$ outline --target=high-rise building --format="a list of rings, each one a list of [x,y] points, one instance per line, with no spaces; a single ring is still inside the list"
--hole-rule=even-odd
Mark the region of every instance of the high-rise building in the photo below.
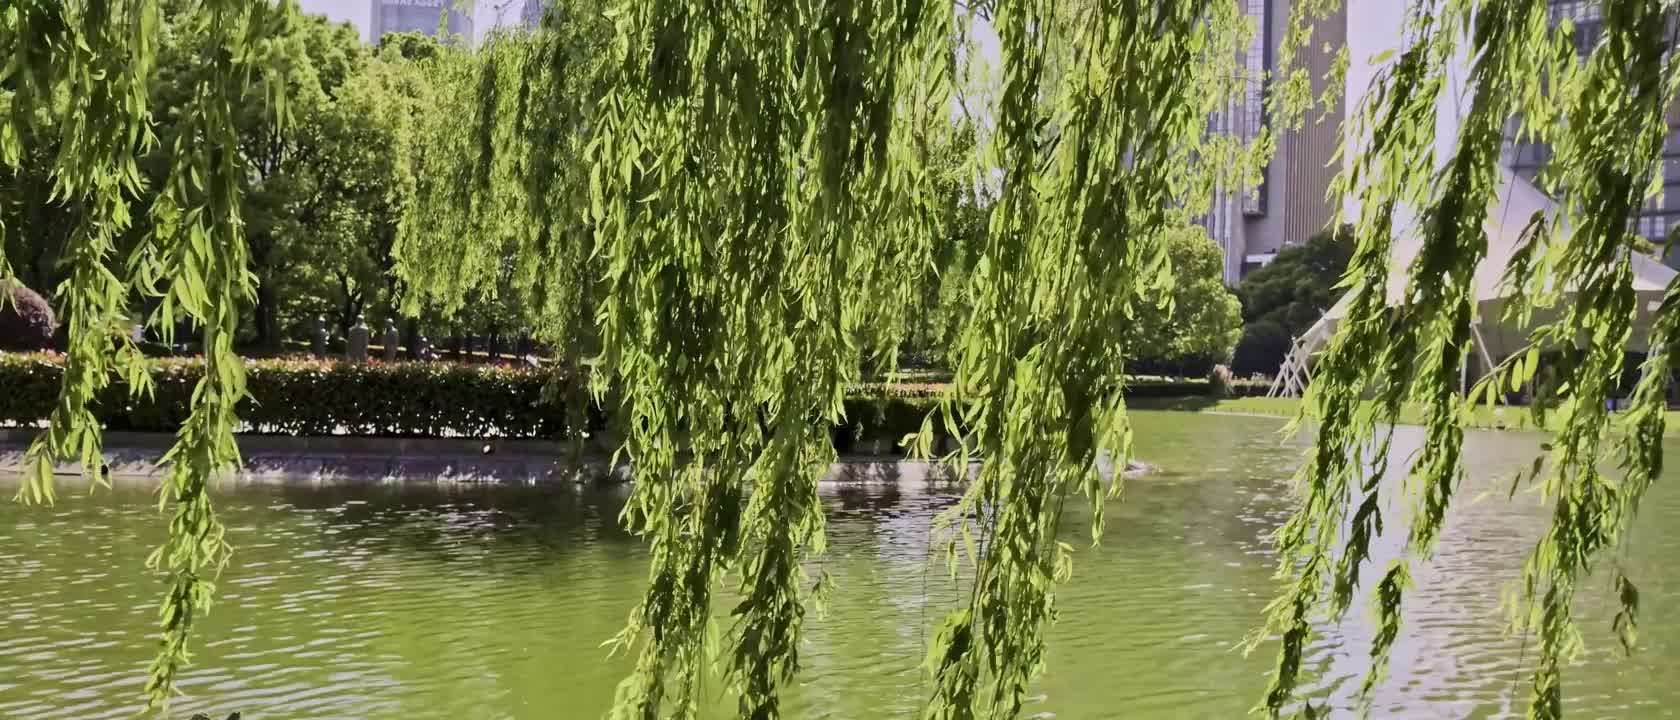
[[[1668,114],[1669,134],[1665,144],[1663,158],[1659,170],[1663,187],[1632,219],[1632,231],[1647,239],[1661,244],[1680,223],[1680,105],[1671,105]],[[1600,3],[1583,0],[1550,0],[1550,20],[1555,25],[1567,19],[1574,23],[1573,40],[1577,51],[1584,59],[1598,42],[1603,24]],[[1529,142],[1507,143],[1504,160],[1514,173],[1532,181],[1552,157],[1551,148],[1544,144]],[[1680,253],[1670,253],[1664,261],[1673,267],[1680,267]]]
[[[483,41],[484,37],[495,31],[535,30],[540,24],[545,10],[545,0],[490,0],[486,3],[488,19],[481,23],[479,41]]]
[[[1299,129],[1282,134],[1277,140],[1274,156],[1263,172],[1259,187],[1217,192],[1212,209],[1203,222],[1224,253],[1224,281],[1234,285],[1248,272],[1265,264],[1282,248],[1301,244],[1325,227],[1335,213],[1327,192],[1339,168],[1332,166],[1340,143],[1345,103],[1336,91],[1337,107],[1312,109]],[[1267,76],[1281,76],[1286,69],[1276,68],[1278,46],[1288,26],[1291,0],[1244,0],[1247,14],[1255,21],[1256,31],[1244,58],[1248,85],[1243,94],[1210,120],[1210,132],[1237,134],[1246,141],[1253,141],[1266,123]],[[1316,23],[1313,38],[1297,52],[1296,61],[1312,75],[1315,98],[1323,94],[1337,52],[1347,41],[1347,15],[1345,4]]]
[[[535,27],[540,23],[544,9],[542,0],[524,0],[523,7],[521,13],[521,21],[528,27]]]
[[[377,43],[384,34],[394,32],[416,32],[435,36],[441,25],[450,35],[472,40],[473,36],[473,19],[470,13],[461,9],[454,0],[371,0],[370,23],[368,38],[370,42]]]

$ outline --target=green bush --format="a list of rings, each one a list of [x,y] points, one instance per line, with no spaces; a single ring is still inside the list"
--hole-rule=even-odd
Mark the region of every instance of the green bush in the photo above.
[[[1125,327],[1125,346],[1127,365],[1134,373],[1203,376],[1216,365],[1228,362],[1242,331],[1242,303],[1225,285],[1222,279],[1224,256],[1220,247],[1201,226],[1190,224],[1167,230],[1165,239],[1172,266],[1173,284],[1169,292],[1171,307],[1158,307],[1146,301],[1135,308]]]
[[[525,368],[468,366],[443,363],[349,363],[291,359],[247,360],[247,383],[251,396],[238,409],[246,432],[305,436],[339,434],[385,436],[553,437],[565,432],[565,412],[541,400],[543,386],[554,377],[551,373]],[[113,384],[97,401],[95,413],[112,429],[173,433],[185,419],[193,391],[204,367],[197,358],[155,359],[150,373],[155,388],[149,397],[131,397],[127,385]],[[0,364],[0,422],[31,425],[47,417],[53,404],[62,372],[60,357],[49,354],[2,354]],[[599,412],[592,414],[590,425],[602,425]]]
[[[1276,373],[1290,350],[1292,339],[1288,331],[1276,322],[1269,320],[1262,320],[1247,325],[1234,353],[1232,370],[1241,377],[1255,374],[1272,375]]]
[[[567,434],[567,411],[557,402],[544,397],[578,397],[578,393],[543,393],[546,384],[565,382],[550,371],[528,368],[417,362],[355,364],[307,359],[248,359],[245,367],[251,397],[240,406],[241,432],[301,436],[348,435],[376,436],[554,438]],[[852,386],[844,403],[846,422],[832,431],[837,449],[849,452],[865,441],[885,440],[892,443],[920,430],[946,386],[939,384],[874,384]],[[94,410],[110,429],[173,433],[185,419],[193,390],[202,374],[202,362],[195,358],[152,359],[153,394],[135,399],[121,383],[111,385],[97,401]],[[55,402],[62,373],[62,356],[50,353],[0,353],[0,424],[32,426],[47,418]],[[1205,380],[1136,379],[1127,386],[1126,396],[1159,398],[1208,396],[1216,390]],[[584,429],[592,433],[607,427],[606,413],[593,405],[583,413]],[[1232,395],[1264,394],[1266,385],[1233,380]],[[937,437],[950,437],[959,433],[936,414],[932,424]]]
[[[27,351],[41,350],[50,347],[56,325],[55,315],[49,303],[35,291],[15,282],[0,280],[0,293],[8,297],[0,297],[0,350]]]
[[[1241,299],[1244,330],[1232,362],[1232,369],[1239,377],[1254,373],[1275,374],[1282,362],[1294,337],[1304,334],[1346,291],[1338,285],[1355,247],[1352,227],[1344,225],[1314,235],[1305,244],[1280,251],[1272,262],[1245,277],[1237,291]]]

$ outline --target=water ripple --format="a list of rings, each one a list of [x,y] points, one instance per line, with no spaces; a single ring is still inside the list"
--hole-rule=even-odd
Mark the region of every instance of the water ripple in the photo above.
[[[416,483],[364,485],[307,484],[221,488],[219,502],[235,552],[185,678],[179,712],[242,710],[247,718],[600,718],[628,664],[599,647],[621,627],[646,578],[646,550],[615,524],[624,491],[585,492],[569,487],[495,487]],[[1045,676],[1037,683],[1026,715],[1044,718],[1240,718],[1264,692],[1273,646],[1244,657],[1240,647],[1276,588],[1267,537],[1289,515],[1290,476],[1302,448],[1278,442],[1274,420],[1140,414],[1139,452],[1165,472],[1128,482],[1101,547],[1089,548],[1087,510],[1072,510],[1061,538],[1076,545],[1075,581],[1059,594]],[[119,719],[139,710],[163,579],[143,570],[145,554],[161,540],[162,520],[145,488],[68,494],[55,508],[0,508],[0,718]],[[810,617],[801,656],[805,671],[787,694],[789,718],[913,718],[931,689],[920,667],[943,614],[966,601],[967,583],[949,578],[930,521],[956,501],[952,489],[907,485],[825,488],[830,552],[810,569],[830,572],[839,584],[826,617]],[[1370,699],[1375,717],[1502,718],[1523,715],[1531,648],[1508,631],[1500,599],[1547,520],[1546,510],[1531,500],[1463,503],[1453,513],[1434,557],[1418,564],[1390,674]],[[1585,717],[1671,717],[1680,706],[1680,687],[1667,669],[1680,655],[1680,632],[1660,614],[1680,600],[1680,573],[1663,562],[1680,552],[1680,495],[1661,489],[1642,509],[1642,525],[1630,563],[1650,611],[1639,654],[1624,660],[1610,639],[1608,593],[1594,592],[1580,602],[1590,650],[1566,676],[1571,711]],[[1363,603],[1339,623],[1324,623],[1307,656],[1315,673],[1307,688],[1339,717],[1354,717],[1372,631]],[[1532,437],[1473,435],[1467,499],[1530,457]],[[1379,568],[1401,553],[1394,524],[1372,564]],[[714,717],[730,716],[717,681],[707,687]]]

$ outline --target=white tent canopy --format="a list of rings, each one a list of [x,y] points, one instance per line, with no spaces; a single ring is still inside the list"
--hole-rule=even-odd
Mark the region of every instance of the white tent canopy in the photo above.
[[[1505,271],[1521,243],[1521,233],[1538,211],[1554,218],[1559,208],[1554,201],[1529,182],[1500,167],[1501,185],[1484,226],[1488,243],[1487,253],[1476,269],[1477,322],[1473,341],[1485,367],[1523,348],[1527,335],[1526,328],[1506,327],[1499,321],[1504,302],[1513,293],[1503,282]],[[1348,312],[1351,292],[1332,306],[1318,322],[1296,340],[1273,385],[1272,394],[1297,395],[1304,388],[1312,356],[1326,344]],[[1633,254],[1634,289],[1638,297],[1630,350],[1644,352],[1653,314],[1676,271],[1643,254]],[[1390,306],[1404,303],[1410,264],[1421,248],[1421,237],[1412,223],[1396,223],[1403,228],[1395,241],[1386,298]]]

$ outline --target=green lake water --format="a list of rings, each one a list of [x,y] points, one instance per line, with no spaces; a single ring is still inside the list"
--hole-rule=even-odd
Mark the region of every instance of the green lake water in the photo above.
[[[645,551],[615,523],[625,490],[441,485],[418,479],[401,484],[271,484],[222,487],[217,500],[236,553],[222,580],[176,710],[241,710],[247,720],[303,718],[601,718],[627,665],[599,647],[618,630],[646,578]],[[1123,500],[1112,503],[1104,545],[1087,549],[1088,521],[1083,512],[1064,523],[1066,538],[1079,546],[1073,582],[1060,592],[1047,674],[1037,683],[1028,716],[1047,718],[1240,718],[1262,696],[1275,645],[1246,657],[1238,649],[1275,589],[1266,535],[1282,522],[1301,445],[1282,442],[1273,419],[1137,413],[1138,453],[1163,472],[1128,482]],[[0,718],[126,718],[139,708],[162,581],[142,570],[146,553],[162,538],[163,524],[147,488],[120,486],[91,493],[65,486],[55,508],[0,504]],[[1507,503],[1502,490],[1537,448],[1533,435],[1475,433],[1468,442],[1469,477],[1435,559],[1418,570],[1388,680],[1375,692],[1372,716],[1418,718],[1521,717],[1533,648],[1506,630],[1501,598],[1548,518],[1532,494]],[[813,564],[832,573],[837,585],[827,616],[807,623],[803,676],[787,693],[789,718],[913,718],[930,688],[919,667],[940,616],[961,598],[930,545],[930,519],[954,501],[953,491],[908,481],[898,488],[826,488],[830,552]],[[1594,580],[1579,607],[1589,651],[1565,675],[1565,691],[1571,718],[1648,718],[1680,716],[1680,498],[1670,473],[1647,500],[1627,561],[1642,589],[1641,648],[1628,659],[1613,641],[1608,581]],[[1372,629],[1363,613],[1325,628],[1308,655],[1317,676],[1309,689],[1339,717],[1351,717]],[[1417,431],[1402,429],[1397,452],[1409,452]],[[1496,497],[1471,504],[1471,497],[1496,488]]]

